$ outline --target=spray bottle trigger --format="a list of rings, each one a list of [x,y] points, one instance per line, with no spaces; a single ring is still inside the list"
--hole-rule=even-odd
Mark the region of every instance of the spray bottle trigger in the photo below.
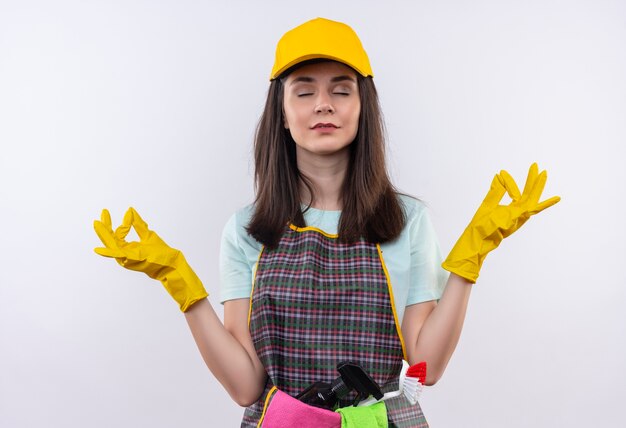
[[[337,369],[345,383],[352,388],[356,390],[357,394],[353,402],[353,406],[357,406],[361,400],[370,396],[371,395],[380,400],[383,396],[383,393],[378,385],[360,365],[347,361],[345,361],[338,364]]]

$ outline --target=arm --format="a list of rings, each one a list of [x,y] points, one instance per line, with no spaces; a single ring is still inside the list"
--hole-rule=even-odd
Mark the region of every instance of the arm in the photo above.
[[[533,164],[530,168],[524,190],[520,192],[514,180],[506,171],[502,171],[494,177],[490,190],[467,227],[442,265],[443,268],[451,272],[442,296],[438,303],[431,301],[408,306],[402,326],[409,362],[426,361],[428,366],[426,383],[432,385],[441,377],[458,342],[464,321],[472,285],[476,281],[485,258],[488,253],[499,246],[501,241],[519,229],[530,217],[559,202],[560,198],[555,196],[539,203],[547,177],[545,170],[539,174],[537,164]],[[513,201],[508,205],[500,205],[501,200],[506,192]]]
[[[247,322],[249,299],[238,299],[225,302],[224,325],[219,319],[208,300],[204,299],[194,304],[185,314],[186,319],[199,350],[208,368],[235,401],[242,406],[248,406],[255,402],[262,393],[266,380],[266,372],[255,351],[249,332]]]
[[[94,227],[104,246],[95,249],[97,254],[113,258],[122,266],[128,269],[145,273],[151,278],[159,280],[184,312],[193,336],[205,362],[209,368],[235,401],[241,405],[248,405],[256,401],[263,391],[266,375],[264,369],[255,352],[247,327],[248,299],[227,302],[225,309],[225,325],[222,324],[206,297],[208,293],[179,250],[171,248],[153,231],[148,226],[134,209],[130,208],[125,215],[121,226],[113,232],[110,216],[107,210],[103,210],[101,220],[94,222]],[[126,242],[125,238],[132,226],[137,232],[141,241]]]
[[[471,290],[470,282],[454,274],[450,274],[443,294],[439,302],[431,301],[411,305],[406,308],[402,324],[402,328],[409,364],[414,364],[420,361],[427,361],[427,372],[426,385],[433,385],[440,379],[456,347],[461,333]]]

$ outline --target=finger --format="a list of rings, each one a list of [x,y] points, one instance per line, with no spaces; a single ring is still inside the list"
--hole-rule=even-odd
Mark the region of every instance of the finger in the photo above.
[[[104,225],[108,227],[112,230],[112,226],[111,217],[109,212],[107,209],[103,209],[101,215],[101,221]]]
[[[94,224],[94,229],[101,241],[107,248],[118,249],[117,241],[110,227],[102,222],[95,219]]]
[[[530,166],[530,167],[525,185],[522,194],[524,195],[528,195],[533,187],[538,175],[538,166],[536,162]]]
[[[502,183],[511,199],[515,202],[521,198],[521,195],[518,187],[511,175],[507,171],[503,170],[499,173],[502,180]]]
[[[554,205],[560,201],[562,199],[558,196],[554,196],[538,204],[534,209],[530,211],[530,214],[533,215],[538,213]]]
[[[547,179],[547,171],[543,170],[538,176],[533,187],[529,192],[528,199],[529,207],[533,207],[537,205],[545,186]]]
[[[500,202],[503,196],[506,192],[506,189],[503,185],[502,180],[498,174],[496,174],[493,179],[489,190],[480,207],[493,207],[497,206]]]
[[[95,252],[100,255],[105,257],[118,258],[123,258],[123,254],[119,250],[108,248],[100,247],[96,247],[98,248],[94,248],[94,252]]]
[[[115,230],[115,236],[117,239],[124,240],[128,234],[130,230],[133,220],[133,212],[131,207],[125,213],[121,224]]]
[[[132,224],[134,228],[141,240],[146,240],[151,232],[148,227],[148,225],[141,217],[135,209],[131,207],[128,211],[132,211],[133,215],[133,220]]]

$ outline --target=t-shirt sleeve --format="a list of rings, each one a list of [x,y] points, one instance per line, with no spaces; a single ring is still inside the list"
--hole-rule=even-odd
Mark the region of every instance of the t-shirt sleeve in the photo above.
[[[219,261],[220,275],[220,301],[223,303],[228,300],[250,297],[252,285],[252,267],[243,246],[241,234],[245,232],[244,226],[239,224],[237,212],[230,217],[223,230],[221,240]]]
[[[410,282],[407,305],[433,300],[441,299],[449,273],[441,267],[442,259],[441,251],[435,231],[426,207],[420,203],[416,208],[417,212],[409,225],[409,235],[411,251]]]

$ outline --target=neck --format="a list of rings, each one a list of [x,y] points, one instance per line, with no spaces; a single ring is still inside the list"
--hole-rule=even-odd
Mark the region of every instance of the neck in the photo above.
[[[312,207],[324,210],[341,210],[343,205],[342,198],[342,188],[345,178],[348,166],[349,158],[349,149],[347,146],[346,149],[331,155],[318,155],[303,151],[297,150],[297,159],[298,167],[301,173],[308,178],[313,189],[313,196],[302,182],[300,186],[302,198],[302,202],[306,204],[310,203]]]

